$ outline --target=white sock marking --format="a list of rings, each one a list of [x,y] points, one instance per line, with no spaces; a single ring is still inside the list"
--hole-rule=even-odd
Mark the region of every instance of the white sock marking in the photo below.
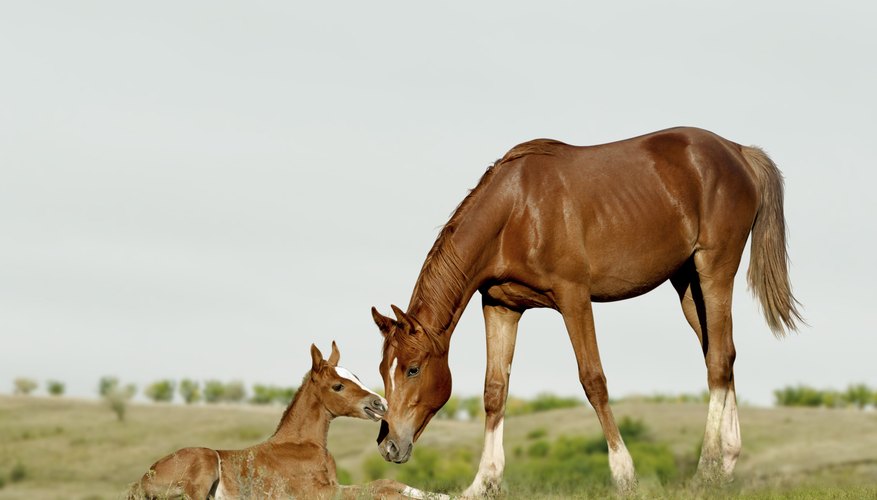
[[[631,487],[635,482],[635,469],[631,456],[622,441],[617,449],[609,448],[609,463],[611,473],[616,484],[621,490],[625,490]]]
[[[477,497],[482,496],[486,493],[485,483],[497,481],[502,477],[505,461],[503,445],[503,440],[504,418],[500,418],[495,428],[491,430],[486,431],[483,451],[477,474],[471,486],[463,494],[464,497]]]
[[[721,436],[723,455],[723,468],[726,475],[731,476],[742,447],[737,407],[735,393],[733,390],[729,390],[726,396],[725,406],[723,410],[721,429]]]
[[[711,467],[720,463],[722,455],[721,445],[722,423],[722,417],[728,390],[724,388],[718,388],[710,391],[710,398],[704,438],[698,468],[702,473],[704,467]]]

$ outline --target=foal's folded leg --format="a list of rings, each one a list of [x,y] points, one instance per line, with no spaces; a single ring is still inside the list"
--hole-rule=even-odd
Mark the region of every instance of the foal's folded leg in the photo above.
[[[386,500],[421,499],[430,500],[450,500],[449,496],[444,494],[422,491],[397,481],[389,479],[383,479],[374,481],[363,486],[341,486],[341,497],[344,499],[353,499],[372,498]]]

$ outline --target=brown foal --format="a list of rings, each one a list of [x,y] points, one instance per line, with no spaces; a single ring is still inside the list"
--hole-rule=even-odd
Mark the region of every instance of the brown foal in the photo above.
[[[274,434],[266,442],[241,450],[215,450],[207,448],[183,448],[157,461],[133,488],[131,498],[173,498],[182,497],[191,499],[264,498],[361,498],[365,495],[386,498],[423,497],[423,493],[396,482],[388,480],[376,481],[364,487],[338,486],[335,463],[326,446],[330,420],[341,415],[379,421],[388,407],[384,398],[366,388],[352,373],[337,365],[340,354],[334,341],[329,359],[325,361],[316,346],[311,346],[312,366],[296,395],[284,413]]]
[[[476,290],[481,293],[487,340],[487,365],[484,390],[486,416],[485,441],[479,469],[465,496],[484,496],[498,490],[504,468],[503,419],[519,318],[526,309],[545,306],[561,312],[578,364],[579,379],[606,435],[612,477],[621,490],[635,486],[634,466],[612,414],[595,334],[592,302],[620,300],[641,295],[669,280],[677,292],[685,316],[702,346],[711,398],[698,474],[707,479],[729,477],[741,449],[733,371],[735,352],[732,336],[731,305],[733,283],[747,239],[752,235],[748,282],[763,308],[768,325],[779,336],[801,319],[788,281],[782,174],[762,150],[740,145],[698,128],[677,128],[600,146],[578,147],[545,138],[518,145],[490,167],[443,228],[421,269],[406,313],[393,305],[395,320],[381,315],[372,307],[373,317],[385,339],[380,369],[390,405],[377,440],[384,459],[400,463],[409,460],[414,442],[451,393],[451,377],[447,363],[450,337],[467,303]]]

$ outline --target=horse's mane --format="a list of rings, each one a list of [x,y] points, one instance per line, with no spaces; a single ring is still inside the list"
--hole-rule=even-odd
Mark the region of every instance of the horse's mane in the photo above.
[[[514,160],[531,155],[555,155],[558,147],[566,144],[552,139],[536,139],[516,146],[487,168],[475,187],[471,190],[454,210],[448,221],[443,227],[425,260],[411,297],[409,309],[415,307],[427,299],[431,301],[428,307],[440,310],[452,310],[459,296],[464,292],[469,279],[462,267],[462,262],[452,239],[461,222],[465,218],[474,202],[490,183],[499,167]],[[409,341],[418,342],[414,337]],[[437,334],[442,332],[429,332]]]
[[[285,410],[284,411],[274,432],[271,437],[276,435],[284,424],[289,414],[301,395],[310,389],[311,379],[311,371],[309,370],[303,378],[300,386]]]

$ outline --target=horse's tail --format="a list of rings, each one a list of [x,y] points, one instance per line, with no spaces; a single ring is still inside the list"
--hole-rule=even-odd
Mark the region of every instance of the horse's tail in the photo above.
[[[788,274],[788,259],[786,243],[786,231],[783,206],[784,186],[782,174],[774,163],[763,150],[755,147],[742,147],[742,153],[754,176],[761,193],[761,201],[752,230],[750,261],[747,278],[750,289],[759,300],[766,320],[774,335],[779,337],[784,335],[786,330],[797,330],[798,322],[805,323],[797,308],[799,304],[792,294]]]

